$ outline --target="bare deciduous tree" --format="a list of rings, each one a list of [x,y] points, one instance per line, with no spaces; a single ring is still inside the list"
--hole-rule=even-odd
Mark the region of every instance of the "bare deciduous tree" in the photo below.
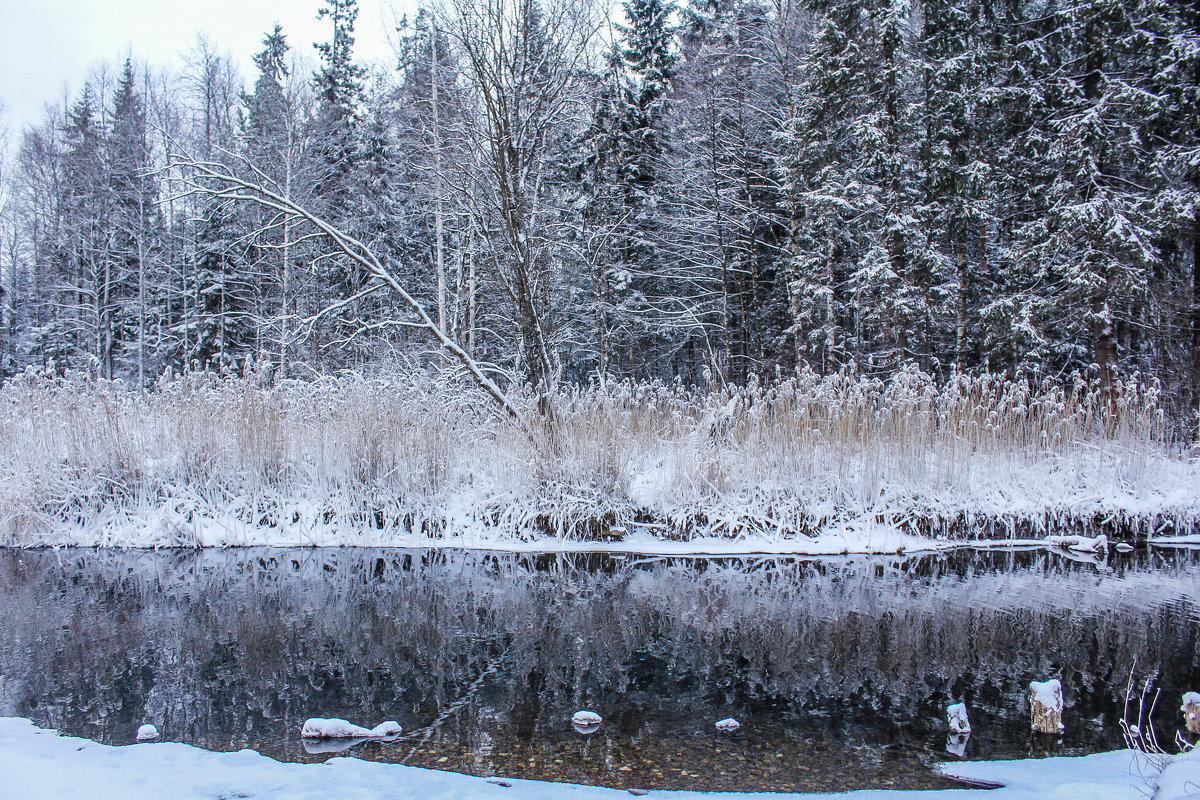
[[[477,168],[470,174],[467,190],[472,216],[485,241],[485,255],[508,301],[510,320],[519,339],[520,355],[528,382],[545,402],[555,385],[560,371],[548,328],[553,239],[546,228],[548,184],[559,139],[585,109],[586,74],[600,20],[589,0],[551,0],[545,4],[527,0],[447,0],[437,14],[459,54],[478,114],[468,133]]]
[[[323,238],[335,247],[337,252],[366,274],[367,280],[361,291],[327,305],[306,321],[310,327],[326,317],[345,313],[361,300],[385,290],[393,292],[410,312],[411,319],[354,320],[355,335],[401,327],[426,330],[441,347],[458,361],[478,386],[482,389],[528,433],[531,429],[524,415],[509,396],[486,374],[480,364],[449,337],[392,272],[384,266],[365,244],[289,198],[274,181],[247,163],[256,178],[247,180],[222,163],[176,157],[176,162],[191,176],[185,181],[191,193],[199,193],[221,201],[254,203],[275,213],[257,233],[261,235],[278,226],[295,227],[299,222],[308,225],[309,233],[290,242],[292,246],[306,238]]]

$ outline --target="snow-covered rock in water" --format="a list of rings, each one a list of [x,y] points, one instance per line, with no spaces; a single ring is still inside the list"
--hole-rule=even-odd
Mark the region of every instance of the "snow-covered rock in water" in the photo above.
[[[1094,537],[1074,536],[1053,536],[1047,538],[1051,544],[1076,552],[1083,553],[1102,554],[1107,552],[1108,540],[1106,534],[1100,534]]]
[[[310,718],[302,725],[301,738],[380,738],[399,735],[402,731],[402,727],[396,721],[386,721],[370,729],[353,724],[343,719],[335,718]]]
[[[139,741],[146,741],[159,738],[159,732],[155,726],[151,724],[143,724],[137,729],[136,738]]]
[[[579,710],[572,715],[572,723],[578,725],[590,725],[602,723],[602,717],[596,712],[588,710]]]
[[[968,733],[972,732],[965,703],[958,703],[947,706],[947,718],[949,727],[952,732],[957,734]]]
[[[1125,553],[1132,552],[1135,548],[1131,545],[1124,542],[1119,542],[1113,547],[1119,552]]]
[[[1181,709],[1180,709],[1184,716],[1187,730],[1191,733],[1200,733],[1200,693],[1194,692],[1188,692],[1183,694]]]
[[[736,719],[730,718],[726,718],[716,722],[715,726],[718,730],[725,731],[735,731],[741,727],[740,723]]]
[[[1061,718],[1063,709],[1063,695],[1061,683],[1057,678],[1042,682],[1034,681],[1030,683],[1031,713],[1032,730],[1039,732],[1055,734],[1063,732],[1064,728]]]
[[[587,710],[581,710],[574,713],[571,720],[572,725],[576,732],[585,735],[589,735],[596,732],[599,728],[603,718],[595,712]]]

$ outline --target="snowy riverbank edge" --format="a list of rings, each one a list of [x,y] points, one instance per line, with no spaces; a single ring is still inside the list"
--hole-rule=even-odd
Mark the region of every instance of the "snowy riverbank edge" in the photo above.
[[[744,535],[735,537],[700,536],[684,540],[661,538],[647,531],[636,531],[619,540],[601,541],[544,536],[525,539],[476,530],[457,535],[437,536],[366,529],[350,535],[330,531],[315,535],[310,531],[297,535],[284,531],[207,520],[194,526],[194,536],[185,544],[130,527],[121,531],[68,527],[17,546],[17,550],[66,547],[126,549],[217,548],[264,547],[278,548],[337,547],[414,549],[449,549],[531,553],[603,553],[657,556],[743,556],[762,555],[801,556],[916,554],[944,552],[961,549],[1025,549],[1050,548],[1076,560],[1098,560],[1115,544],[1102,537],[1051,535],[1045,537],[956,539],[913,535],[893,526],[873,524],[830,530],[811,536]],[[1200,535],[1148,537],[1144,543],[1156,547],[1200,547]]]
[[[173,742],[109,746],[39,728],[22,718],[0,718],[0,765],[7,791],[20,798],[118,797],[124,800],[194,800],[228,797],[299,800],[398,798],[489,800],[493,798],[532,800],[614,800],[631,796],[623,790],[505,778],[503,786],[481,777],[336,756],[323,764],[281,763],[249,750],[223,754]],[[1076,757],[944,764],[946,775],[981,784],[1000,785],[1004,788],[927,791],[866,790],[832,796],[847,800],[952,800],[957,797],[1002,800],[1142,800],[1156,789],[1154,771],[1145,756],[1126,750]],[[1179,756],[1168,768],[1154,800],[1186,800],[1200,790],[1200,759]],[[649,796],[685,800],[714,797],[723,800],[778,800],[831,795],[756,793],[713,793],[655,790]]]
[[[189,373],[138,392],[116,384],[30,374],[7,382],[0,394],[0,544],[25,547],[436,546],[546,550],[647,550],[646,537],[689,551],[708,549],[800,553],[884,552],[1006,541],[1086,534],[1142,545],[1149,537],[1200,535],[1200,454],[1169,437],[1156,390],[1127,386],[1115,411],[1099,389],[1038,384],[992,376],[948,380],[907,370],[886,382],[848,374],[823,378],[805,373],[773,385],[707,391],[659,384],[608,384],[564,390],[555,400],[554,422],[526,432],[485,411],[486,401],[452,381],[404,374],[360,375],[260,387],[254,380]],[[522,406],[536,414],[533,397]]]

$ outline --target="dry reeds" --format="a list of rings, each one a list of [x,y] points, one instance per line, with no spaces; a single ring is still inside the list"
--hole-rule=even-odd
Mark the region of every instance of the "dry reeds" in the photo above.
[[[147,393],[115,384],[26,373],[0,389],[0,541],[20,545],[58,542],[149,546],[213,544],[386,544],[403,535],[458,536],[473,542],[505,537],[590,536],[617,522],[643,523],[662,536],[803,536],[869,521],[931,536],[1036,535],[1103,520],[1145,529],[1191,529],[1200,510],[1198,470],[1167,441],[1156,387],[1131,378],[1109,395],[1081,378],[1066,386],[993,376],[956,376],[943,383],[913,368],[884,381],[844,373],[822,378],[808,371],[773,385],[706,391],[657,383],[622,382],[566,389],[554,398],[554,421],[529,435],[493,413],[484,399],[449,378],[426,375],[352,375],[264,387],[253,380],[193,374],[163,380]]]

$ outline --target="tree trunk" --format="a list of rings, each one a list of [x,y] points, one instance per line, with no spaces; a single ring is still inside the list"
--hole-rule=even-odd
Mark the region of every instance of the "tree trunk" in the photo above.
[[[1200,425],[1200,209],[1194,212],[1192,238],[1192,288],[1191,325],[1192,384],[1192,412],[1197,414],[1197,421]],[[1200,430],[1196,430],[1197,441],[1200,441]]]
[[[957,272],[956,305],[955,356],[957,370],[961,373],[966,370],[967,302],[970,275],[964,247],[960,241],[955,244]]]
[[[435,210],[435,251],[437,291],[438,325],[442,332],[446,333],[446,295],[444,258],[443,186],[438,86],[438,61],[436,45],[437,31],[431,15],[430,36],[431,103],[432,108]]]

